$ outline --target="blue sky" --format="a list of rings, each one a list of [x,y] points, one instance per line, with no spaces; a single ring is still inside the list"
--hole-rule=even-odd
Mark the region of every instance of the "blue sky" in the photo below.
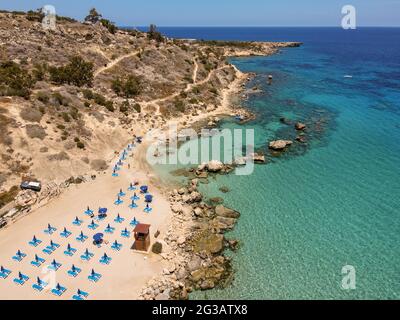
[[[341,22],[341,9],[343,5],[350,4],[357,8],[357,26],[400,26],[400,0],[195,0],[74,0],[0,0],[0,9],[15,10],[26,10],[38,8],[48,4],[55,5],[58,14],[69,16],[82,20],[91,7],[95,7],[106,17],[120,25],[128,26],[142,26],[154,23],[160,26],[339,26]]]

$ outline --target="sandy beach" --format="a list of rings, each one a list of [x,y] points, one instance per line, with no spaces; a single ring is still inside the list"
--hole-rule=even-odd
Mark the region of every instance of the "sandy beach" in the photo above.
[[[168,225],[170,214],[169,204],[157,189],[150,185],[145,173],[137,171],[133,156],[129,158],[119,173],[119,177],[111,177],[111,170],[91,182],[71,187],[58,198],[1,231],[0,250],[0,264],[12,272],[8,278],[0,280],[0,299],[71,299],[76,292],[78,288],[89,293],[88,299],[136,299],[141,288],[153,275],[162,271],[163,265],[160,257],[153,254],[139,253],[130,249],[133,243],[133,235],[128,239],[122,238],[120,233],[126,226],[130,232],[133,228],[129,224],[134,217],[142,223],[151,224],[151,237],[158,229],[163,234]],[[38,276],[44,280],[50,275],[41,268],[33,267],[30,263],[36,253],[47,261],[45,265],[54,259],[63,265],[56,273],[56,282],[67,288],[66,292],[59,298],[53,295],[47,290],[39,293],[31,288]],[[133,191],[127,191],[130,182],[137,180],[142,184],[149,184],[149,190],[154,197],[153,210],[150,214],[142,212],[145,206],[143,194],[137,202],[139,208],[133,209],[128,208]],[[83,213],[88,205],[96,212],[99,207],[105,207],[109,209],[107,218],[101,222],[95,222],[100,225],[94,232],[87,227],[92,219]],[[93,245],[92,237],[95,233],[104,231],[108,224],[116,228],[113,235],[105,234],[105,239],[109,244],[104,244],[99,248]],[[54,253],[48,256],[41,251],[50,243],[50,239],[61,246]],[[13,283],[13,279],[18,276],[19,271],[31,278],[22,286]],[[98,283],[92,283],[87,278],[93,268],[103,276]],[[119,206],[113,204],[121,187],[128,194],[122,198],[125,202]],[[71,268],[72,264],[81,269],[81,273],[75,278],[70,277],[66,272]],[[80,256],[86,249],[95,254],[93,258],[88,262],[81,261]],[[67,257],[63,253],[69,243],[78,251],[73,257]],[[18,249],[27,255],[20,263],[11,259]],[[103,265],[98,262],[105,253],[112,258],[110,265]],[[80,243],[75,239],[79,234],[81,230],[90,238],[84,243]],[[116,240],[123,245],[122,250],[118,252],[111,250],[110,246]],[[44,233],[48,223],[57,228],[56,232],[51,236]],[[28,244],[34,235],[43,242],[35,248]],[[60,233],[65,227],[73,234],[67,239],[61,238]],[[83,222],[81,227],[73,226],[72,223],[77,215]],[[120,224],[113,222],[118,213],[126,220]],[[129,162],[132,169],[126,168]]]

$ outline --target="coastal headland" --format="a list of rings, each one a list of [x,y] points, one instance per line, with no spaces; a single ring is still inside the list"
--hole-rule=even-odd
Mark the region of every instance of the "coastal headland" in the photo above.
[[[133,239],[127,240],[121,253],[114,255],[110,266],[97,268],[103,275],[103,282],[88,285],[86,277],[71,278],[66,275],[66,269],[57,271],[57,280],[69,288],[90,290],[92,299],[186,299],[192,290],[205,290],[230,284],[233,278],[231,262],[222,252],[227,248],[235,250],[239,244],[235,241],[227,241],[223,234],[233,228],[240,214],[221,205],[209,204],[197,190],[199,178],[190,179],[187,186],[172,188],[161,184],[146,161],[146,148],[152,142],[145,139],[137,145],[117,177],[112,176],[114,163],[125,147],[152,129],[166,129],[173,123],[180,129],[204,122],[208,123],[223,115],[250,115],[240,106],[240,97],[250,76],[239,71],[226,59],[231,56],[270,55],[285,47],[296,47],[301,43],[238,42],[183,40],[165,38],[155,31],[146,33],[135,30],[114,29],[104,22],[83,23],[64,17],[58,17],[56,30],[44,30],[39,15],[16,12],[0,12],[0,147],[0,217],[3,227],[0,231],[0,263],[17,272],[31,275],[32,282],[41,274],[27,263],[23,266],[11,259],[17,249],[24,251],[30,261],[36,250],[26,245],[34,234],[43,239],[42,233],[48,222],[61,228],[70,226],[75,217],[82,214],[87,207],[108,207],[110,224],[118,213],[128,220],[134,217],[143,223],[151,224],[152,245],[157,242],[161,248],[143,254],[130,250]],[[114,205],[118,190],[125,190],[133,180],[148,186],[155,199],[152,213],[129,211],[127,202],[122,208]],[[55,297],[49,294],[39,295],[30,286],[16,287],[0,281],[0,299],[50,299]],[[22,180],[39,180],[43,185],[41,193],[18,190]],[[76,260],[68,261],[88,273],[93,265]],[[87,249],[84,244],[74,245],[79,252]],[[142,210],[145,205],[142,198],[138,205]],[[54,259],[65,261],[61,253]],[[103,254],[101,247],[96,254]]]

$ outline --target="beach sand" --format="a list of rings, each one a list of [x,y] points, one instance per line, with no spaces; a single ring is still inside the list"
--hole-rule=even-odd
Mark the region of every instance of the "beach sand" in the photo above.
[[[7,269],[12,270],[12,274],[6,279],[0,279],[0,299],[71,299],[76,292],[78,288],[89,293],[88,299],[137,299],[141,288],[156,274],[160,273],[163,268],[162,258],[154,254],[139,253],[130,249],[133,243],[133,233],[128,240],[121,237],[120,233],[126,226],[130,232],[133,228],[129,224],[134,217],[142,223],[151,224],[151,237],[154,242],[154,234],[158,229],[161,233],[161,238],[167,228],[170,215],[169,204],[159,190],[151,185],[145,172],[137,172],[137,166],[133,164],[134,158],[130,157],[127,161],[132,165],[129,171],[126,162],[118,177],[112,177],[110,170],[93,181],[68,188],[65,192],[45,206],[40,208],[1,231],[0,244],[0,264]],[[31,288],[38,276],[47,281],[51,274],[42,273],[42,267],[36,268],[30,265],[30,261],[34,258],[35,253],[46,260],[45,264],[50,263],[53,259],[62,264],[61,268],[57,271],[55,281],[68,289],[61,298],[55,296],[48,291],[37,292]],[[143,194],[137,203],[139,207],[135,209],[128,208],[133,191],[127,191],[130,182],[137,180],[142,184],[150,184],[149,191],[154,195],[153,211],[149,214],[142,212],[145,206]],[[87,205],[97,213],[98,207],[105,207],[109,209],[107,219],[98,223],[99,227],[93,231],[87,228],[92,219],[84,214]],[[92,238],[95,233],[104,231],[108,223],[116,229],[112,236],[105,233],[105,237],[110,243],[99,248],[93,245]],[[41,251],[50,243],[50,239],[61,246],[52,255],[48,256]],[[18,276],[19,271],[31,278],[22,286],[13,283],[13,279]],[[93,268],[98,273],[102,274],[101,280],[97,283],[92,283],[87,278]],[[95,255],[90,262],[83,262],[80,257],[87,247]],[[125,202],[119,206],[113,204],[121,187],[128,194],[122,198]],[[75,278],[68,276],[67,272],[73,264],[82,270],[81,274]],[[11,259],[18,249],[28,255],[22,262],[16,262]],[[63,253],[69,242],[73,248],[77,248],[77,253],[72,257],[67,257]],[[34,235],[43,242],[37,248],[31,247],[28,243]],[[110,265],[100,265],[99,260],[104,253],[112,258]],[[43,232],[49,223],[59,229],[51,236]],[[90,238],[83,244],[74,239],[79,235],[81,230]],[[120,252],[112,251],[110,247],[115,240],[124,245]],[[59,235],[65,227],[73,233],[67,240]],[[80,227],[73,226],[72,222],[77,215],[85,223]],[[114,220],[118,213],[126,220],[121,224],[116,224]]]

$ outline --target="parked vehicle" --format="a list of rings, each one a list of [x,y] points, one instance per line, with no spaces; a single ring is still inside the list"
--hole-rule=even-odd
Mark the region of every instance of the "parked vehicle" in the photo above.
[[[42,191],[41,190],[41,184],[40,182],[30,181],[23,181],[20,186],[22,190],[32,190],[38,192]]]

